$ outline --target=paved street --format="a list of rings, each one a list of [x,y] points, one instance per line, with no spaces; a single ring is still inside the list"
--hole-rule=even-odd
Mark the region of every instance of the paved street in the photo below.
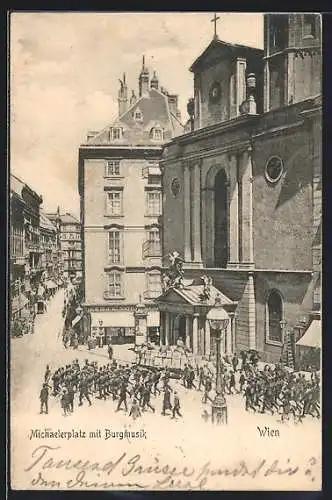
[[[63,302],[63,293],[61,289],[49,304],[47,312],[42,315],[37,315],[35,333],[11,340],[11,408],[14,419],[21,419],[22,415],[32,417],[41,423],[54,418],[64,420],[58,398],[50,397],[50,412],[49,416],[39,415],[39,393],[45,370],[48,363],[52,371],[60,366],[70,362],[77,357],[82,363],[87,357],[90,361],[97,360],[99,364],[108,362],[106,348],[102,349],[97,348],[90,351],[84,346],[80,346],[78,350],[65,349],[61,340],[61,334],[63,322],[61,314]],[[244,422],[248,425],[275,425],[280,417],[249,413],[244,411],[244,399],[242,395],[227,396],[229,424]],[[210,411],[210,404],[203,405],[201,401],[203,393],[198,391],[185,389],[179,381],[171,380],[171,386],[179,392],[184,420],[202,424],[201,416],[204,408]],[[94,398],[93,407],[76,407],[74,414],[66,418],[71,420],[85,418],[89,419],[102,409],[103,413],[112,414],[117,403],[110,400],[104,401]],[[156,408],[156,415],[147,411],[141,419],[147,422],[158,419],[163,422],[170,420],[169,416],[164,418],[160,415],[162,403],[161,395],[151,402]],[[135,354],[125,346],[114,346],[114,357],[124,363],[135,359]],[[301,427],[313,430],[320,427],[318,421],[308,417]],[[123,423],[129,419],[122,411],[115,415],[119,422]],[[291,424],[282,424],[286,426]]]
[[[146,449],[149,456],[161,452],[169,458],[182,453],[194,459],[199,449],[202,460],[209,460],[211,451],[218,448],[230,459],[238,460],[240,449],[246,455],[255,452],[255,456],[263,456],[273,458],[273,453],[278,452],[282,457],[285,450],[285,442],[296,442],[297,452],[301,454],[302,437],[306,435],[305,445],[313,452],[320,446],[320,422],[309,417],[302,425],[280,424],[276,416],[245,413],[243,397],[239,395],[227,396],[229,425],[216,427],[204,422],[201,416],[204,407],[210,412],[210,406],[201,404],[202,392],[186,389],[178,382],[171,379],[171,386],[179,392],[183,417],[176,420],[161,415],[162,401],[161,396],[152,399],[152,404],[156,409],[155,415],[149,410],[134,423],[123,410],[115,414],[117,401],[93,399],[91,408],[86,403],[79,408],[75,399],[75,412],[67,417],[62,416],[59,398],[50,397],[49,415],[39,414],[39,392],[47,363],[52,370],[77,358],[81,361],[85,359],[98,360],[100,364],[107,361],[106,349],[96,349],[90,352],[84,347],[74,351],[70,348],[66,350],[61,343],[63,291],[59,291],[53,300],[49,303],[47,313],[37,316],[35,333],[24,337],[11,339],[11,429],[13,470],[18,471],[15,476],[16,485],[26,485],[26,478],[20,473],[31,459],[35,447],[44,444],[65,447],[71,452],[82,453],[85,445],[85,452],[98,455],[102,449],[105,454],[110,445],[113,453],[119,452],[129,445],[130,452],[140,453]],[[88,433],[100,429],[102,441],[96,440],[82,441],[44,440],[29,439],[32,429],[42,429],[46,428],[67,431],[82,429]],[[133,430],[146,430],[148,440],[132,440],[127,443],[119,439],[105,440],[103,433],[106,427],[114,431]],[[278,429],[284,439],[260,438],[257,426]],[[133,357],[133,353],[125,346],[115,346],[114,353],[115,357],[124,361]],[[274,439],[274,447],[266,446],[270,439]]]

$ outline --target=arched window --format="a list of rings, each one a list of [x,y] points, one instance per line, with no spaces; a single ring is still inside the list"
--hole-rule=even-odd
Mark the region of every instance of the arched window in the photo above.
[[[281,323],[283,319],[283,303],[282,298],[278,291],[272,290],[269,294],[266,305],[266,338],[267,342],[275,343],[280,344],[283,342],[283,335]]]

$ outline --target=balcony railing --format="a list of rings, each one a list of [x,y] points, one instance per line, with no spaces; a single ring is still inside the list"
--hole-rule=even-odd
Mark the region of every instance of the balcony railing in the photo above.
[[[150,257],[161,257],[161,246],[160,242],[148,240],[143,243],[142,251],[143,255],[143,259]]]

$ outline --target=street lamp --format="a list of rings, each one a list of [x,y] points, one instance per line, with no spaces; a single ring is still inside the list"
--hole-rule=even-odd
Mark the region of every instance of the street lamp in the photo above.
[[[223,384],[220,359],[221,357],[221,341],[223,340],[225,332],[229,322],[229,316],[223,307],[222,307],[220,298],[218,295],[215,300],[215,306],[208,312],[207,316],[210,326],[210,328],[216,332],[216,395],[212,405],[212,422],[213,424],[216,416],[217,423],[223,422],[227,423],[227,406],[224,394],[224,388]]]
[[[102,345],[102,340],[103,330],[102,328],[103,324],[103,320],[99,320],[99,327],[100,325],[99,334],[99,346],[101,349]]]

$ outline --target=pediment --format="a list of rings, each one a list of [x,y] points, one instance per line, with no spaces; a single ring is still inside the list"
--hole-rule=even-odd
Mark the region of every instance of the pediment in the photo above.
[[[158,297],[157,302],[169,303],[182,304],[191,304],[178,294],[174,289],[170,289],[169,291],[165,292],[162,296]]]

